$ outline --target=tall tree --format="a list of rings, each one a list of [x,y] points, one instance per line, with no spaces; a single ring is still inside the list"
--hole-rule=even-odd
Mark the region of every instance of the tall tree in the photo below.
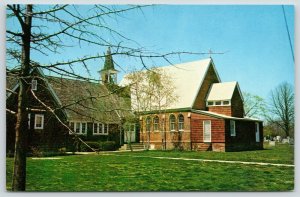
[[[284,131],[286,136],[290,136],[294,126],[294,90],[292,85],[286,82],[284,82],[279,85],[273,90],[271,91],[270,106],[270,114],[268,117],[268,121],[275,124],[281,129]]]

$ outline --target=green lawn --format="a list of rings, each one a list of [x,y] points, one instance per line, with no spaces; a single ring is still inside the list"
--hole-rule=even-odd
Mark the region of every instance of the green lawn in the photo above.
[[[276,148],[266,150],[230,153],[196,152],[150,151],[127,153],[115,153],[108,155],[87,155],[65,156],[58,160],[39,160],[28,158],[27,175],[27,191],[282,191],[293,190],[294,186],[294,167],[261,166],[257,165],[230,164],[207,162],[176,160],[163,160],[146,157],[149,156],[180,157],[201,158],[252,161],[260,161],[276,163],[293,163],[293,148],[286,146],[276,146]],[[7,189],[10,190],[11,186],[12,164],[13,160],[7,157]],[[143,157],[131,157],[138,155]]]

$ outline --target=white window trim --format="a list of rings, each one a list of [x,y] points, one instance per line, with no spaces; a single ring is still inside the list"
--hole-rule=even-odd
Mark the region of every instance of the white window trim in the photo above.
[[[154,117],[153,120],[153,131],[155,132],[159,132],[160,128],[159,130],[159,123],[160,119],[158,117],[158,121],[156,124],[155,119],[157,117]],[[157,129],[155,129],[155,125],[157,125]]]
[[[234,120],[230,120],[230,136],[236,136],[236,125]],[[233,131],[232,128],[232,124],[233,126]]]
[[[75,121],[70,121],[70,126],[72,122],[73,124],[74,122],[74,128],[71,128],[73,132],[73,133],[70,134],[82,135],[86,135],[87,134],[87,124],[88,126],[87,122]],[[80,126],[79,130],[79,133],[76,132],[77,127],[77,123],[79,123],[79,128]],[[86,126],[85,125],[85,129],[83,132],[82,129],[82,124],[85,124]]]
[[[181,114],[183,117],[183,122],[180,122],[179,119],[179,115],[178,117],[178,130],[182,132],[183,130],[184,132],[184,116]],[[183,128],[181,130],[179,125],[182,124],[183,126]]]
[[[35,114],[34,127],[34,129],[44,129],[44,114]],[[40,127],[36,125],[37,121],[37,118],[40,117],[42,118],[41,125]]]
[[[109,124],[106,124],[106,127],[105,126],[105,124],[104,123],[94,122],[93,125],[93,135],[108,135],[109,129]],[[94,124],[97,124],[97,131],[95,131]],[[100,126],[101,124],[101,130],[99,130]],[[105,129],[106,128],[106,134],[105,131],[104,133]]]
[[[206,105],[207,107],[216,106],[231,106],[231,100],[219,100],[217,101],[206,101]],[[224,101],[228,101],[230,103],[228,104],[224,104]],[[220,105],[216,105],[216,102],[221,102],[221,104]],[[214,102],[213,103],[212,105],[207,104],[210,102]]]
[[[256,142],[260,142],[260,132],[259,123],[257,122],[255,122],[255,130]]]
[[[169,119],[169,126],[170,128],[169,128],[171,132],[175,132],[176,131],[176,119],[175,115],[173,115],[175,119],[175,121],[172,123],[171,122],[171,117],[170,119],[171,115],[170,114]],[[171,123],[172,124],[174,124],[174,129],[171,129]]]
[[[212,135],[211,130],[211,120],[204,120],[203,123],[203,142],[211,142]],[[210,136],[209,140],[207,139],[205,139],[205,122],[209,122],[210,128],[210,135],[209,138]]]
[[[33,90],[37,90],[37,80],[35,79],[34,78],[31,82],[31,89]]]

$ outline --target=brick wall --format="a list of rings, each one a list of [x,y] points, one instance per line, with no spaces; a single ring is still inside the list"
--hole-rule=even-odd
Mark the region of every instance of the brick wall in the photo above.
[[[209,108],[208,106],[208,111],[214,112],[219,114],[223,114],[228,116],[232,116],[232,112],[231,108],[232,110],[231,106],[210,106]]]
[[[225,151],[225,122],[223,119],[219,119],[204,115],[193,113],[191,115],[191,145],[193,150],[208,151],[206,150],[219,151]],[[203,141],[203,121],[206,120],[210,120],[211,122],[211,142],[209,143]]]
[[[140,140],[141,143],[153,145],[155,149],[185,149],[190,150],[190,119],[188,116],[188,112],[177,112],[173,113],[155,114],[147,115],[142,116],[142,120],[140,122],[141,125]],[[184,131],[178,131],[178,115],[181,114],[184,116]],[[172,114],[176,117],[175,126],[175,131],[170,131],[169,118],[171,114]],[[159,131],[154,131],[153,118],[157,115],[159,118]],[[150,132],[146,132],[146,120],[147,116],[151,118]]]

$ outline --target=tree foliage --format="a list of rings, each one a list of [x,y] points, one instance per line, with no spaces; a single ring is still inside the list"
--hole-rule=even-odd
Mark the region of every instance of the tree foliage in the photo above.
[[[260,118],[264,117],[264,116],[266,112],[266,103],[264,100],[264,99],[257,95],[253,95],[253,94],[247,92],[243,92],[244,104],[244,106],[245,116],[249,117]]]

